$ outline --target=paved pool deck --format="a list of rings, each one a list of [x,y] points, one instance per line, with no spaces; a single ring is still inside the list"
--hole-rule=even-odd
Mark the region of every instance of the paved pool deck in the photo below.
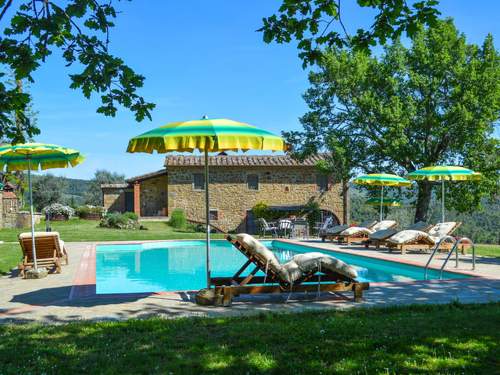
[[[38,280],[25,280],[20,278],[15,270],[11,275],[0,277],[0,322],[24,323],[28,322],[61,323],[78,320],[112,320],[158,316],[168,318],[198,316],[226,316],[256,314],[266,312],[295,312],[316,309],[348,309],[358,307],[385,306],[421,303],[447,303],[457,301],[464,303],[483,303],[500,301],[500,258],[478,257],[475,271],[471,271],[471,255],[461,255],[458,269],[454,269],[455,260],[451,259],[446,269],[450,271],[467,272],[473,274],[473,278],[467,279],[420,281],[404,283],[372,283],[369,290],[364,292],[364,301],[356,304],[351,300],[352,294],[296,295],[287,300],[288,294],[265,296],[241,296],[235,299],[232,308],[195,305],[193,293],[157,293],[146,295],[119,295],[111,296],[95,295],[95,275],[92,281],[95,264],[92,256],[96,243],[67,243],[70,264],[63,266],[61,274],[51,274],[46,278]],[[349,246],[341,246],[333,243],[312,240],[292,242],[328,250],[342,251],[365,256],[425,266],[429,254],[410,253],[403,255],[397,253],[391,254],[384,250],[376,251],[353,245]],[[431,265],[439,268],[445,255],[440,253]]]

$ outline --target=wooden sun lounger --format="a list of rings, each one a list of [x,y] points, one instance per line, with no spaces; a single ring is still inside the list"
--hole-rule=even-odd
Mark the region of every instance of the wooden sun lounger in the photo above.
[[[341,237],[342,239],[341,232],[342,232],[350,227],[349,225],[341,225],[343,226],[338,226],[338,229],[334,232],[328,233],[325,237],[325,239],[328,239],[332,241],[336,240],[338,241]],[[359,224],[360,227],[365,227],[370,228],[377,224],[377,221],[365,221]]]
[[[233,298],[241,294],[281,293],[298,292],[354,292],[354,301],[361,302],[363,290],[369,290],[369,283],[356,281],[338,273],[331,273],[318,275],[316,273],[304,275],[301,279],[296,281],[291,285],[270,269],[267,269],[267,276],[255,276],[259,270],[266,274],[266,261],[257,254],[253,255],[244,245],[234,238],[229,235],[225,238],[233,244],[235,248],[245,255],[248,259],[238,271],[231,277],[217,277],[211,278],[211,285],[215,285],[215,305],[230,306]],[[251,265],[255,266],[247,276],[242,276],[243,272]],[[313,284],[303,284],[307,282]]]
[[[386,245],[390,252],[394,250],[400,250],[402,254],[406,254],[406,250],[421,250],[428,251],[436,246],[435,242],[427,238],[417,238],[416,240],[402,244],[395,244],[391,242],[387,241]],[[440,245],[438,251],[448,251],[452,249],[453,244],[447,241],[443,241]],[[451,235],[462,223],[457,221],[455,225],[446,235]],[[467,245],[464,243],[461,248],[463,254]]]
[[[37,263],[39,267],[50,268],[57,273],[61,273],[61,259],[64,259],[66,264],[68,264],[68,255],[64,245],[62,247],[58,232],[35,232],[35,240],[37,259]],[[25,278],[25,271],[34,267],[34,262],[32,246],[32,240],[31,233],[21,233],[19,236],[19,241],[23,254],[23,261],[19,264],[20,276]]]
[[[359,242],[363,243],[369,240],[369,234],[363,233],[364,232],[359,232],[354,234],[348,235],[342,235],[342,233],[337,236],[337,240],[339,244],[342,243],[349,245],[354,242]],[[386,229],[392,229],[396,227],[397,227],[397,223],[395,221],[394,224]],[[371,229],[375,227],[378,223],[378,222],[368,227],[366,227],[367,229]]]
[[[372,235],[368,236],[368,240],[364,242],[365,247],[368,248],[371,246],[375,246],[376,250],[379,250],[381,246],[386,246],[388,239],[395,234],[403,230],[419,230],[425,232],[432,228],[432,224],[427,224],[423,222],[418,222],[413,224],[412,224],[405,228],[406,229],[399,230],[392,228],[380,231],[374,233],[374,235],[378,234],[378,238],[372,238]]]

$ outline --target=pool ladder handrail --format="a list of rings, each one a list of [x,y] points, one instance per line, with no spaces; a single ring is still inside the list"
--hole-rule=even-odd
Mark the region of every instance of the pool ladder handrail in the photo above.
[[[424,271],[424,280],[427,280],[428,269],[433,258],[440,247],[442,242],[444,242],[446,240],[451,239],[455,244],[456,240],[455,237],[454,237],[450,235],[446,235],[439,240],[435,246],[425,266]]]
[[[442,275],[445,267],[449,259],[455,250],[456,257],[455,258],[455,268],[458,268],[459,257],[458,252],[458,247],[460,243],[468,241],[472,246],[472,270],[475,270],[476,259],[475,256],[475,245],[473,241],[467,237],[464,237],[457,239],[454,236],[446,235],[440,239],[434,248],[425,266],[424,271],[424,279],[427,280],[428,269],[433,258],[440,247],[441,243],[449,239],[451,239],[454,244],[448,253],[440,269],[440,279],[442,279]]]
[[[450,250],[441,267],[440,272],[440,279],[442,279],[442,275],[445,267],[449,259],[454,251],[455,251],[456,256],[455,257],[455,268],[458,268],[459,259],[458,248],[459,244],[463,242],[467,242],[471,244],[472,248],[472,270],[475,270],[475,265],[476,261],[475,256],[475,245],[473,241],[467,237],[463,237],[456,240],[454,245]]]

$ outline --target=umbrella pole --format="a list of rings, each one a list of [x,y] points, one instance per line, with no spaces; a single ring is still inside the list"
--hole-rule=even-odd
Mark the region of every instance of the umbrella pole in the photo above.
[[[35,242],[34,227],[35,223],[34,222],[33,201],[32,191],[31,170],[31,157],[28,157],[28,180],[29,190],[30,204],[31,224],[32,246],[33,255],[34,261],[34,268],[36,272],[38,270],[37,263],[36,249]]]
[[[381,192],[380,205],[380,221],[384,220],[383,219],[383,197],[384,187],[382,184],[381,188]]]
[[[446,222],[445,221],[445,181],[443,177],[442,182],[442,223]]]
[[[206,266],[207,288],[210,288],[210,228],[209,205],[209,178],[208,155],[208,144],[207,144],[204,151],[205,157],[205,192],[206,226]]]

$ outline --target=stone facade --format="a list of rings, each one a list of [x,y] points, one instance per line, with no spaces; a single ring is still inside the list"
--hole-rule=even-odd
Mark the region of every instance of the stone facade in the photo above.
[[[126,208],[125,200],[126,198],[126,192],[131,190],[128,186],[128,184],[106,184],[101,186],[102,191],[103,195],[103,205],[108,212],[125,212]]]
[[[10,192],[0,191],[0,228],[15,228],[17,224],[17,219],[19,212],[19,200],[15,194],[16,193]]]
[[[260,202],[273,206],[285,207],[290,206],[303,206],[312,201],[317,202],[322,210],[332,213],[340,220],[343,215],[343,209],[340,184],[332,184],[331,179],[318,176],[315,166],[318,158],[301,162],[283,156],[218,156],[209,158],[210,168],[210,197],[211,221],[215,227],[224,231],[247,231],[247,221],[251,208]],[[204,159],[196,156],[184,157],[180,155],[166,158],[165,169],[129,179],[126,184],[102,185],[104,205],[108,211],[132,211],[143,217],[168,216],[176,207],[184,210],[188,219],[193,222],[203,223],[205,219],[205,196],[203,188]]]
[[[149,178],[140,182],[140,208],[141,206],[140,216],[167,216],[167,185],[168,183],[166,173],[165,175]]]
[[[340,185],[329,182],[327,191],[319,191],[317,183],[317,174],[314,168],[296,167],[211,167],[210,172],[210,184],[209,188],[210,202],[210,209],[215,211],[212,224],[223,231],[238,230],[245,231],[248,211],[257,203],[263,202],[270,206],[299,206],[304,205],[311,201],[317,201],[321,209],[332,212],[338,218],[342,218],[342,200],[340,194]],[[197,222],[204,222],[205,214],[204,191],[195,189],[193,185],[193,173],[203,173],[203,167],[174,167],[170,166],[168,172],[168,213],[177,207],[184,210],[188,219]],[[249,190],[247,183],[247,175],[257,175],[259,183],[258,190]]]

